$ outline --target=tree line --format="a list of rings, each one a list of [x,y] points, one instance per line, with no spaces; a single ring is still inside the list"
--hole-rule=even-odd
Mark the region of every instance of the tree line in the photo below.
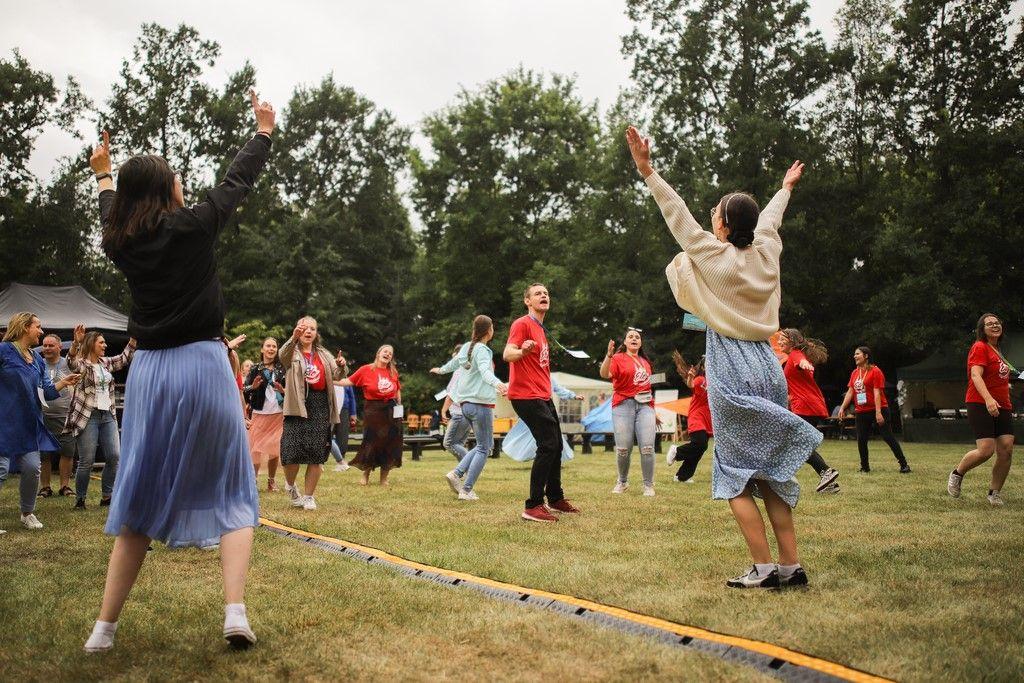
[[[490,314],[499,332],[522,312],[521,290],[532,281],[544,282],[553,294],[549,332],[567,346],[586,349],[595,357],[629,325],[642,328],[657,369],[670,369],[673,347],[691,359],[702,352],[703,336],[683,330],[662,271],[677,249],[629,159],[622,132],[632,122],[655,140],[655,165],[702,220],[724,192],[744,189],[766,203],[794,158],[809,164],[784,220],[782,323],[825,341],[833,356],[818,376],[823,384],[843,382],[854,345],[869,344],[888,373],[954,341],[968,342],[978,315],[991,310],[1004,318],[1011,332],[1024,327],[1024,108],[1024,40],[1009,1],[847,0],[836,16],[837,36],[831,45],[811,28],[803,0],[626,0],[623,7],[635,28],[621,40],[633,83],[602,111],[581,97],[571,77],[516,69],[454,96],[449,105],[421,120],[422,147],[389,112],[329,75],[312,86],[297,86],[283,110],[271,164],[220,244],[220,270],[228,307],[227,330],[250,335],[250,356],[264,334],[286,334],[299,315],[314,315],[328,344],[365,363],[381,342],[394,344],[413,408],[427,408],[438,383],[424,372],[467,336],[473,314]],[[74,131],[83,111],[93,127],[111,130],[119,156],[153,152],[167,157],[192,197],[214,182],[250,129],[245,94],[259,76],[248,62],[217,89],[206,84],[221,48],[191,27],[145,24],[105,103],[89,103],[73,79],[62,85],[14,52],[0,59],[0,283],[81,284],[110,305],[128,308],[126,283],[97,249],[98,217],[84,154],[63,160],[51,179],[38,180],[26,170],[34,139],[46,125]],[[556,353],[557,369],[594,376],[595,364]]]

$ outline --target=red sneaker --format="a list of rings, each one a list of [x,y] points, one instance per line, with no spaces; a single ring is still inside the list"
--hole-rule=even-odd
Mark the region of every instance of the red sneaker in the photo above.
[[[538,522],[557,522],[557,518],[549,512],[547,510],[543,504],[535,507],[526,509],[522,512],[521,516],[524,520]]]
[[[580,509],[575,506],[565,498],[549,505],[550,508],[557,511],[567,513],[579,513]]]

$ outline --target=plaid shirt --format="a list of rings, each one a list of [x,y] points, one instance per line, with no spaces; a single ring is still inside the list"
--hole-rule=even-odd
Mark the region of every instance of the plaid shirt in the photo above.
[[[71,403],[63,431],[77,437],[88,423],[96,402],[95,397],[97,385],[93,364],[77,357],[78,350],[77,345],[72,345],[67,357],[68,366],[75,373],[82,373],[82,380],[75,386],[71,399]],[[130,343],[120,355],[112,357],[100,357],[99,362],[112,374],[126,367],[130,362],[136,347]],[[108,389],[111,403],[111,412],[116,422],[116,412],[113,408],[114,404],[114,383],[111,382]]]

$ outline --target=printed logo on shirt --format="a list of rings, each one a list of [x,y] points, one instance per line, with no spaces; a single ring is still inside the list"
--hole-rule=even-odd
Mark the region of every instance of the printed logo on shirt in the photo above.
[[[549,347],[546,342],[542,347],[539,357],[539,363],[540,367],[549,367],[550,363],[550,354]]]
[[[1001,360],[999,364],[998,375],[1000,379],[1008,379],[1010,372],[1009,366]]]
[[[650,380],[650,376],[645,368],[640,367],[636,367],[634,375],[633,382],[635,386],[642,386],[648,384]]]
[[[386,394],[390,393],[395,390],[395,385],[391,380],[386,377],[378,376],[378,382],[377,391],[381,394]]]
[[[322,373],[319,367],[314,363],[311,362],[306,364],[305,378],[308,384],[312,385],[318,383],[321,379]]]
[[[862,379],[859,378],[854,381],[854,390],[857,392],[864,392],[864,383]]]

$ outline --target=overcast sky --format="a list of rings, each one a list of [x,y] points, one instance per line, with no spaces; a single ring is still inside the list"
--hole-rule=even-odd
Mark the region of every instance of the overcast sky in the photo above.
[[[107,100],[123,59],[128,58],[142,23],[154,21],[171,28],[182,22],[195,26],[204,38],[217,41],[223,50],[210,79],[217,86],[248,59],[256,67],[260,94],[281,111],[296,84],[314,84],[328,73],[391,112],[405,125],[415,126],[423,116],[448,104],[461,87],[471,88],[521,65],[537,70],[576,75],[579,93],[587,100],[598,100],[603,110],[628,83],[628,64],[620,52],[620,38],[632,29],[624,14],[624,0],[452,0],[304,1],[282,2],[218,0],[133,1],[0,0],[0,49],[7,59],[16,46],[34,68],[52,73],[61,83],[70,74],[80,82],[85,94],[99,104]],[[38,141],[30,167],[39,177],[48,177],[57,157],[76,152],[82,143],[58,131],[47,131]],[[834,35],[833,17],[842,0],[811,0],[810,22],[830,41]]]

